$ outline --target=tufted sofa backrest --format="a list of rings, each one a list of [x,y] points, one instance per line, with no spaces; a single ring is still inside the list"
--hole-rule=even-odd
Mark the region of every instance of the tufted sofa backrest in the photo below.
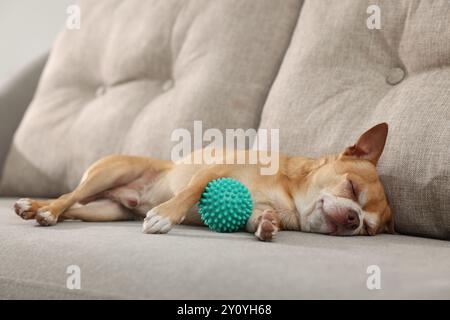
[[[270,88],[275,78],[288,45],[300,11],[301,2],[297,0],[285,0],[281,2],[270,0],[127,0],[89,1],[80,1],[81,24],[79,30],[65,28],[56,40],[36,94],[16,134],[3,174],[0,191],[4,194],[35,196],[55,196],[74,188],[78,183],[84,170],[96,160],[106,155],[119,153],[150,156],[169,159],[172,147],[171,134],[176,129],[185,128],[192,132],[194,120],[202,120],[203,129],[212,128],[257,128],[261,111]]]

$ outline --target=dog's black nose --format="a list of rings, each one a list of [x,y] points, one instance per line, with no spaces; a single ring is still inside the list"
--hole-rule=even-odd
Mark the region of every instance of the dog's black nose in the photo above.
[[[354,209],[349,209],[347,215],[347,220],[346,227],[349,229],[354,230],[358,228],[360,224],[360,220],[357,211],[353,210]]]

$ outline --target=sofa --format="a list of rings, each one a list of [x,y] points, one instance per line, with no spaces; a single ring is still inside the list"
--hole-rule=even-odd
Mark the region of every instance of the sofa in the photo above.
[[[20,71],[0,88],[0,297],[4,299],[450,299],[450,31],[448,23],[449,1],[327,0],[221,0],[81,1],[81,29],[63,28],[49,53]],[[143,235],[140,221],[97,223],[66,221],[51,227],[40,227],[33,221],[22,221],[11,208],[19,197],[53,198],[74,188],[91,162],[110,154],[133,154],[170,159],[174,143],[171,133],[180,127],[191,132],[196,119],[207,129],[279,129],[280,151],[293,155],[316,156],[335,153],[354,143],[362,132],[380,122],[388,122],[391,131],[377,168],[395,215],[396,235],[338,237],[283,230],[272,243],[259,242],[250,233],[216,233],[205,227],[180,225],[164,235]],[[74,265],[78,271],[78,287],[71,286]]]

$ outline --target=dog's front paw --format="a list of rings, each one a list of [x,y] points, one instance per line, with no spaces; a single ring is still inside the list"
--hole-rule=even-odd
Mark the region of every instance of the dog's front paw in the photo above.
[[[157,211],[157,208],[154,208],[148,212],[145,219],[144,218],[143,229],[143,233],[150,234],[161,233],[165,233],[169,232],[173,225],[169,218],[159,215]]]
[[[272,241],[279,229],[277,221],[275,214],[271,211],[270,210],[266,210],[262,215],[256,231],[255,235],[259,240],[264,241]]]
[[[27,198],[22,198],[17,201],[14,205],[14,209],[16,214],[20,216],[21,218],[26,220],[31,219],[35,217],[36,211],[31,200]]]
[[[46,210],[45,208],[40,208],[36,214],[36,221],[42,226],[52,226],[56,224],[58,219],[50,210]]]

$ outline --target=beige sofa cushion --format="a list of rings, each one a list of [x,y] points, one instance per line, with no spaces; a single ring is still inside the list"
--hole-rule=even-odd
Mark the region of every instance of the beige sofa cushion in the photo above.
[[[341,151],[346,146],[354,142],[363,131],[380,122],[387,121],[391,127],[385,151],[379,163],[379,171],[394,210],[397,232],[450,239],[450,31],[448,19],[450,11],[450,1],[346,1],[305,1],[291,44],[263,111],[261,128],[280,128],[280,149],[286,153],[314,156]],[[374,3],[379,5],[381,12],[381,29],[370,30],[366,27],[367,7]]]
[[[240,232],[228,234],[214,232],[204,227],[178,225],[167,235],[142,235],[140,221],[87,223],[78,221],[67,221],[50,228],[35,227],[35,221],[23,221],[10,211],[15,199],[0,198],[0,299],[248,299],[450,299],[450,280],[448,274],[450,242],[406,236],[380,235],[373,237],[334,237],[298,232],[283,231],[278,234],[275,243],[263,243],[255,239],[253,234]],[[69,265],[78,265],[81,270],[81,290],[68,290],[66,284],[69,276],[66,272]],[[366,271],[373,263],[381,269],[381,290],[369,290],[366,284],[371,274]]]
[[[22,194],[30,196],[54,196],[67,191],[78,183],[84,170],[94,161],[103,156],[114,153],[121,153],[169,158],[172,146],[171,133],[178,128],[193,129],[193,120],[203,120],[203,128],[257,128],[261,110],[290,40],[299,14],[301,1],[243,0],[214,1],[206,0],[151,1],[131,0],[124,1],[112,0],[108,1],[81,1],[81,30],[63,30],[55,44],[44,72],[36,95],[15,137],[2,178],[0,193],[13,195]]]

